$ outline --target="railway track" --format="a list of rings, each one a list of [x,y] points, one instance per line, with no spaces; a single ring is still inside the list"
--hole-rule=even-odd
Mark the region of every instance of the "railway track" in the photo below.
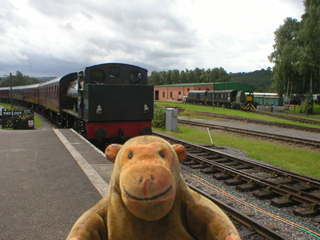
[[[295,173],[262,163],[242,158],[235,157],[207,147],[195,144],[179,139],[168,136],[164,134],[153,133],[173,143],[178,143],[184,145],[188,152],[188,158],[183,164],[191,169],[196,170],[204,174],[209,178],[223,181],[227,186],[232,186],[240,192],[249,192],[260,201],[266,201],[267,198],[274,207],[282,209],[284,207],[295,206],[293,209],[293,214],[299,217],[304,217],[311,218],[320,214],[320,180]],[[320,233],[309,228],[307,231],[320,238]],[[284,239],[282,238],[273,238],[267,235],[266,239]],[[303,229],[303,227],[298,227],[294,224],[289,223],[295,228]],[[256,229],[252,225],[250,229]],[[245,201],[243,204],[247,204]]]
[[[189,125],[202,127],[209,128],[215,130],[232,131],[230,132],[246,135],[263,138],[264,139],[271,139],[279,141],[307,146],[313,147],[319,149],[320,147],[320,141],[313,140],[287,136],[280,135],[278,134],[274,134],[251,130],[225,126],[216,125],[211,123],[206,123],[193,120],[188,120],[179,118],[181,119],[177,120],[181,123]]]
[[[303,131],[307,131],[311,132],[320,133],[320,128],[310,127],[301,126],[284,123],[273,122],[269,121],[254,119],[244,117],[236,116],[221,114],[212,113],[204,112],[196,112],[194,113],[199,114],[204,116],[226,119],[231,120],[242,121],[248,123],[253,123],[257,124],[275,126],[290,129],[300,130]]]
[[[226,212],[229,217],[237,228],[242,239],[249,237],[252,239],[257,239],[260,235],[268,239],[278,240],[287,239],[282,236],[268,227],[255,221],[239,211],[219,200],[211,196],[207,193],[196,187],[191,184],[188,184],[189,187],[200,194],[206,197],[216,204],[225,212]]]
[[[320,180],[302,175],[262,163],[237,157],[211,149],[211,148],[195,144],[179,139],[162,134],[156,133],[158,135],[166,139],[171,142],[178,142],[186,147],[188,154],[188,159],[184,164],[189,166],[194,169],[200,169],[204,173],[212,175],[216,179],[223,180],[226,185],[235,185],[238,191],[254,191],[253,195],[258,198],[263,199],[278,198],[272,200],[272,204],[278,207],[283,207],[302,204],[305,207],[295,209],[294,214],[304,216],[312,216],[320,214],[320,196],[315,192],[320,190]]]
[[[312,125],[320,126],[320,122],[319,120],[311,119],[301,118],[288,115],[273,113],[264,112],[252,111],[254,113],[262,115],[266,115],[272,117],[279,118],[287,120],[296,122],[309,124]]]

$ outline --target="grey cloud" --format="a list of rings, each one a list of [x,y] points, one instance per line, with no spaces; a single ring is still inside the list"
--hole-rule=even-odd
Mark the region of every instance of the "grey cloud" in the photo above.
[[[21,27],[24,28],[28,26],[28,19],[23,16],[20,16],[14,13],[15,9],[15,8],[8,0],[4,0],[4,1],[5,2],[1,3],[0,20],[0,32],[2,33],[6,33],[8,28],[17,28]]]
[[[62,75],[86,66],[106,62],[122,62],[138,65],[146,68],[150,71],[155,70],[182,69],[199,67],[204,68],[221,66],[227,69],[230,64],[233,68],[237,63],[242,69],[246,61],[241,59],[249,58],[255,59],[260,57],[251,57],[250,52],[261,53],[260,49],[272,44],[263,37],[264,43],[259,36],[255,36],[250,32],[250,37],[240,38],[231,32],[219,33],[210,27],[204,29],[210,19],[204,19],[203,26],[194,18],[192,10],[184,12],[177,8],[182,2],[167,0],[158,1],[142,0],[123,0],[119,1],[103,0],[96,1],[80,0],[18,0],[28,3],[32,11],[36,11],[35,18],[29,14],[19,14],[23,10],[16,11],[15,6],[19,8],[17,4],[11,4],[8,0],[4,0],[0,14],[0,39],[2,59],[0,66],[0,73],[9,71],[13,68],[19,68],[23,73],[33,75]],[[279,0],[285,3],[298,4],[299,0]],[[35,22],[42,19],[44,20],[40,25]],[[223,27],[223,22],[217,23]]]
[[[81,0],[77,1],[78,0],[70,0],[66,1],[62,0],[45,0],[47,1],[39,0],[30,0],[28,1],[30,5],[30,6],[45,15],[48,16],[56,18],[64,18],[62,19],[69,18],[73,15],[79,11],[81,11]]]

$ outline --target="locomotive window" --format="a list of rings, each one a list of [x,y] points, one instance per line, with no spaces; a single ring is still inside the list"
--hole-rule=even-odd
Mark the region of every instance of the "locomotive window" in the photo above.
[[[109,74],[110,78],[115,77],[119,77],[120,75],[120,68],[118,67],[110,67],[109,72]]]
[[[131,72],[130,75],[130,82],[134,84],[140,84],[142,81],[142,76],[141,72]]]
[[[105,76],[104,72],[102,71],[104,70],[99,69],[95,69],[91,71],[90,75],[90,79],[92,82],[103,83]]]

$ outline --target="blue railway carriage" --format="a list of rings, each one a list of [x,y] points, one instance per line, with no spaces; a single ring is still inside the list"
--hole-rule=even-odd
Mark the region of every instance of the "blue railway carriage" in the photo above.
[[[218,90],[214,91],[189,91],[188,96],[188,102],[209,105],[213,105],[223,107],[236,109],[240,109],[243,108],[246,103],[246,95],[244,91],[232,90]]]
[[[187,102],[191,103],[204,104],[206,103],[206,99],[208,92],[209,91],[202,90],[204,91],[198,90],[200,91],[189,91],[188,95]]]

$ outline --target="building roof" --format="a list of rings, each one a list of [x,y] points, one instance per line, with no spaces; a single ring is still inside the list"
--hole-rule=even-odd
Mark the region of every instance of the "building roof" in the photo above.
[[[213,85],[215,90],[236,90],[249,91],[253,91],[253,86],[232,82],[219,82],[215,83],[209,82],[211,83],[184,83],[180,84],[162,85],[158,85],[154,87],[181,87],[194,86]]]
[[[210,85],[214,83],[180,83],[182,84],[177,84],[161,85],[157,85],[154,87],[168,87],[183,86],[195,86]]]

